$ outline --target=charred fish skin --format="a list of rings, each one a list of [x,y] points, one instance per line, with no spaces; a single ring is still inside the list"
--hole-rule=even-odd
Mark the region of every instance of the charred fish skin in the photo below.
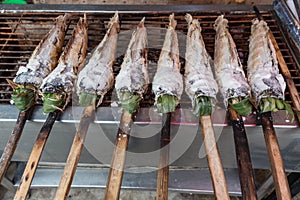
[[[253,19],[251,29],[251,34],[249,42],[249,52],[247,72],[249,83],[251,87],[253,96],[256,100],[256,103],[259,103],[261,99],[267,97],[271,97],[284,100],[284,93],[286,86],[283,76],[279,74],[278,63],[276,56],[276,52],[274,47],[268,35],[269,28],[264,20]]]
[[[116,78],[116,82],[115,87],[118,91],[127,91],[132,93],[136,93],[142,96],[146,89],[149,83],[147,60],[147,31],[144,25],[144,17],[139,24],[137,28],[133,33],[125,55],[123,62],[121,66],[121,70]]]
[[[118,33],[120,28],[119,21],[118,12],[116,12],[114,16],[109,21],[107,33],[99,44],[95,49],[90,57],[86,62],[84,67],[81,71],[78,76],[77,87],[77,93],[80,98],[80,105],[87,105],[91,104],[96,100],[97,96],[101,96],[97,106],[102,102],[102,98],[113,85],[114,79],[113,68],[117,47]]]
[[[194,112],[199,112],[194,109],[197,103],[197,98],[201,96],[210,97],[216,100],[216,95],[218,91],[218,86],[214,78],[212,70],[213,61],[207,52],[205,46],[201,32],[201,28],[200,24],[198,20],[192,18],[191,14],[187,14],[185,18],[188,23],[188,30],[186,44],[186,52],[185,57],[186,61],[185,66],[185,90],[192,102],[192,105]]]
[[[245,77],[242,65],[240,61],[236,47],[232,37],[228,30],[228,20],[222,15],[216,19],[214,27],[216,31],[215,48],[214,62],[216,79],[221,93],[224,98],[224,102],[227,107],[228,100],[232,98],[243,97],[249,97],[250,93],[250,88]]]
[[[147,31],[144,25],[145,18],[143,18],[139,24],[137,28],[133,33],[129,44],[119,73],[116,78],[115,88],[116,88],[119,100],[121,101],[122,107],[130,113],[135,112],[139,104],[139,102],[142,98],[145,91],[146,91],[149,84],[148,68],[147,59]]]
[[[85,59],[87,51],[87,44],[88,40],[87,33],[87,26],[86,17],[80,18],[66,47],[65,48],[63,53],[59,59],[58,65],[44,80],[40,88],[43,94],[44,108],[44,112],[47,113],[52,112],[57,109],[62,110],[68,102],[70,96],[74,89],[74,84],[77,77],[78,71],[81,69]]]
[[[62,49],[63,44],[65,36],[66,28],[66,22],[69,15],[66,14],[65,16],[59,16],[56,18],[56,22],[52,29],[48,33],[41,41],[32,54],[26,66],[21,66],[18,70],[13,82],[8,80],[9,84],[13,87],[14,91],[13,90],[12,98],[17,108],[21,111],[27,110],[34,104],[38,97],[37,91],[41,84],[43,80],[56,66],[58,61],[58,57]]]
[[[23,85],[27,85],[29,84],[38,87],[42,84],[43,79],[56,67],[60,53],[62,49],[64,41],[66,29],[66,21],[69,15],[61,16],[56,17],[56,21],[54,26],[49,32],[41,41],[35,49],[26,66],[21,66],[18,71],[14,80],[15,83]]]
[[[175,102],[172,111],[174,111],[175,107],[179,102],[183,91],[183,79],[180,73],[179,48],[178,43],[177,34],[175,30],[177,22],[174,18],[174,14],[169,16],[170,21],[169,26],[166,33],[164,42],[162,50],[159,59],[156,73],[153,79],[152,85],[152,89],[155,95],[155,102],[158,106],[159,98],[165,95],[167,95],[174,98]]]

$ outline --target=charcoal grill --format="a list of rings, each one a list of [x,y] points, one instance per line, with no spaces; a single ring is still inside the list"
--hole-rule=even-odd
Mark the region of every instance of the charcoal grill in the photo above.
[[[131,33],[142,17],[146,17],[145,25],[148,29],[149,47],[149,72],[151,81],[156,70],[156,65],[163,42],[169,14],[173,12],[178,23],[177,28],[182,68],[181,72],[184,73],[184,66],[185,38],[187,30],[187,24],[184,17],[187,12],[191,14],[200,21],[205,45],[212,58],[214,51],[215,32],[213,28],[214,21],[220,14],[224,14],[229,21],[229,29],[236,44],[239,55],[244,66],[247,66],[248,48],[248,39],[250,35],[251,20],[257,17],[251,6],[169,6],[134,6],[66,5],[28,5],[24,6],[12,5],[2,5],[0,16],[0,122],[1,129],[0,152],[4,147],[18,114],[18,110],[10,102],[12,90],[5,79],[12,80],[20,66],[25,65],[35,47],[52,25],[55,17],[66,12],[73,13],[68,25],[66,42],[79,17],[87,12],[89,41],[89,53],[100,42],[105,33],[108,20],[117,9],[120,13],[121,32],[119,36],[117,57],[114,68],[115,76],[119,71],[120,67]],[[180,155],[175,155],[170,168],[170,190],[185,192],[212,193],[212,189],[205,157],[201,157],[201,149],[198,141],[202,141],[201,134],[197,134],[198,126],[198,120],[190,111],[190,101],[185,93],[180,103],[178,111],[174,114],[173,129],[177,132],[174,143],[180,146],[173,145],[173,153],[182,145],[188,145]],[[73,183],[73,187],[105,187],[115,136],[120,118],[120,105],[118,105],[115,91],[111,90],[105,97],[103,102],[97,112],[95,121],[90,127],[88,136]],[[54,127],[43,154],[38,170],[32,183],[32,187],[51,186],[57,186],[75,131],[82,109],[78,104],[76,95],[73,95],[72,101]],[[133,127],[133,136],[129,143],[128,151],[132,153],[142,153],[154,151],[159,148],[159,135],[152,132],[159,133],[160,121],[160,116],[155,112],[153,94],[149,89],[142,102]],[[219,137],[218,143],[226,176],[230,195],[241,195],[236,167],[232,130],[220,101],[218,110],[214,113],[213,121]],[[299,125],[286,116],[285,112],[279,111],[273,115],[277,134],[282,152],[285,167],[287,172],[300,172],[300,151],[298,147],[300,142]],[[277,17],[272,6],[258,6],[263,17],[267,22],[277,42],[289,69],[298,92],[300,92],[300,69],[291,44],[286,40],[288,33]],[[148,189],[155,189],[156,175],[152,169],[156,167],[158,161],[150,161],[142,158],[138,163],[133,161],[135,156],[129,157],[126,162],[126,171],[123,182],[123,188]],[[26,126],[13,159],[18,165],[20,175],[31,150],[32,145],[41,125],[45,120],[46,116],[42,114],[41,101],[35,107],[29,121]],[[255,169],[270,169],[259,120],[252,113],[245,121],[253,165]],[[287,102],[294,106],[295,110],[299,112],[295,106],[298,102],[294,102],[288,89],[285,94]],[[19,185],[20,177],[16,173],[14,184]],[[263,195],[266,191],[261,189],[259,194]]]

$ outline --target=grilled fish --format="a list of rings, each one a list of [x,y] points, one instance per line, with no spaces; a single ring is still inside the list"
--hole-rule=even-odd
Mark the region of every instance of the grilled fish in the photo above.
[[[125,55],[124,60],[121,66],[121,70],[116,78],[116,82],[115,87],[117,91],[118,97],[122,104],[122,107],[126,109],[131,113],[136,111],[138,104],[147,88],[149,83],[148,71],[147,60],[147,31],[144,25],[144,17],[139,24],[137,28],[133,33]]]
[[[294,114],[290,104],[286,103],[284,99],[284,93],[286,86],[283,76],[279,74],[278,63],[275,49],[269,35],[269,28],[264,20],[253,19],[251,29],[251,34],[249,42],[249,50],[248,65],[247,70],[249,82],[251,87],[252,93],[255,99],[257,108],[260,113],[271,112],[275,112],[279,110],[286,110],[286,113],[292,117],[292,122],[294,119]]]
[[[64,109],[64,107],[68,102],[69,97],[74,89],[74,83],[77,77],[78,72],[81,68],[84,62],[86,56],[87,50],[87,44],[88,40],[87,33],[87,27],[86,16],[84,19],[80,18],[67,45],[64,50],[63,54],[60,56],[58,65],[44,80],[40,88],[43,94],[44,108],[44,112],[47,113],[52,112],[57,109]]]
[[[117,11],[111,19],[108,25],[108,29],[106,34],[100,44],[96,48],[86,63],[85,66],[79,74],[77,84],[77,92],[80,97],[80,103],[83,105],[88,105],[93,104],[96,100],[97,96],[100,96],[97,106],[101,105],[102,99],[109,89],[112,87],[114,79],[113,68],[117,47],[118,34],[119,30],[119,21],[118,14]]]
[[[32,106],[35,102],[38,96],[37,92],[36,92],[42,83],[43,79],[56,67],[58,60],[64,41],[66,29],[66,21],[69,15],[62,16],[57,17],[55,24],[48,34],[43,38],[39,44],[35,49],[28,62],[27,66],[22,66],[18,69],[14,82],[8,81],[12,86],[14,90],[12,97],[13,100],[16,105],[21,111],[26,110]]]
[[[163,47],[159,59],[156,73],[154,77],[152,85],[152,89],[155,94],[155,101],[158,107],[158,111],[163,113],[168,112],[172,112],[175,110],[175,106],[179,103],[183,90],[183,81],[182,76],[180,72],[179,49],[178,44],[177,34],[175,30],[177,22],[174,18],[174,13],[169,18],[170,22],[166,33],[164,42]],[[167,109],[160,109],[159,105],[163,99],[159,98],[163,96],[163,95],[167,95],[173,98],[173,102],[171,107]]]
[[[194,20],[190,14],[186,14],[186,19],[188,23],[188,30],[186,44],[186,52],[185,57],[186,61],[185,66],[185,90],[191,100],[194,113],[197,114],[199,111],[199,106],[197,106],[198,102],[197,98],[203,96],[210,97],[214,100],[216,99],[216,95],[218,91],[218,86],[214,78],[212,71],[213,61],[207,52],[205,46],[201,33],[201,29],[199,21],[195,19]],[[211,105],[212,102],[206,102]]]
[[[264,97],[272,97],[280,99],[284,99],[284,93],[286,86],[286,84],[281,74],[279,74],[278,63],[276,56],[276,52],[274,47],[268,35],[269,29],[266,22],[262,20],[254,19],[252,22],[251,33],[249,47],[249,54],[247,72],[249,83],[251,87],[253,95],[257,103]]]
[[[44,78],[56,67],[58,60],[64,41],[65,34],[66,28],[66,23],[67,15],[57,17],[55,26],[53,27],[45,37],[39,44],[34,51],[26,66],[21,66],[18,71],[15,79],[14,80],[15,83],[24,85],[31,84],[35,86],[40,86]]]
[[[245,98],[250,96],[250,88],[247,82],[236,48],[235,44],[231,35],[228,30],[228,20],[221,15],[216,19],[214,27],[216,31],[215,47],[214,62],[216,79],[221,93],[224,98],[224,102],[227,107],[228,103],[228,99],[241,97]]]

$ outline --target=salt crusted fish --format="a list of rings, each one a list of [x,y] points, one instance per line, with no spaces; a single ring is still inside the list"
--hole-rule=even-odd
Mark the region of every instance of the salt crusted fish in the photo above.
[[[40,88],[43,94],[43,100],[44,112],[47,113],[55,111],[57,109],[62,110],[67,104],[71,94],[74,89],[74,84],[77,77],[78,72],[82,67],[86,56],[88,39],[87,34],[87,28],[86,15],[84,19],[80,18],[67,45],[64,50],[63,54],[60,56],[58,65],[44,80]]]
[[[290,106],[284,102],[284,93],[286,86],[283,76],[279,74],[278,63],[276,56],[276,52],[268,33],[269,29],[266,22],[262,20],[255,19],[252,21],[251,32],[249,47],[249,52],[247,72],[249,83],[251,87],[252,93],[261,112],[274,111],[281,109],[285,109],[289,110]]]
[[[106,34],[100,44],[95,49],[90,57],[85,64],[85,66],[79,74],[77,84],[77,92],[79,96],[80,100],[80,104],[85,106],[97,103],[96,102],[96,98],[100,96],[97,106],[100,105],[104,96],[111,87],[112,87],[114,79],[113,68],[117,47],[118,34],[119,28],[119,21],[118,14],[117,11],[111,19],[108,25],[108,29]]]
[[[199,21],[195,19],[189,14],[185,17],[188,23],[188,28],[185,59],[186,59],[185,68],[185,90],[188,95],[192,101],[193,113],[200,116],[212,114],[214,104],[218,90],[218,86],[215,80],[212,72],[212,68],[213,62],[211,58],[207,52],[205,46],[201,33],[201,29]]]
[[[216,79],[221,93],[224,98],[224,102],[227,107],[228,104],[234,109],[241,115],[247,115],[251,112],[252,108],[249,100],[250,92],[250,88],[247,82],[238,54],[235,44],[231,35],[228,30],[228,20],[221,15],[216,19],[214,27],[216,31],[215,47],[214,62]]]
[[[115,87],[116,88],[119,100],[121,101],[122,107],[130,113],[135,112],[143,95],[147,88],[149,83],[148,71],[147,58],[147,31],[144,25],[144,17],[139,24],[137,28],[133,33],[125,55],[124,60],[121,66],[121,70],[116,78],[116,82]]]
[[[35,102],[38,96],[37,91],[41,84],[44,78],[56,67],[58,60],[64,41],[65,36],[67,15],[63,16],[61,15],[56,18],[55,24],[45,37],[41,40],[39,44],[35,49],[30,58],[26,66],[22,66],[18,69],[14,82],[10,81],[9,82],[12,86],[14,90],[13,93],[12,98],[19,110],[23,111],[29,109]]]
[[[169,18],[170,22],[166,34],[162,50],[159,59],[156,73],[154,77],[152,85],[152,89],[155,94],[155,99],[158,110],[158,112],[163,113],[173,112],[181,97],[183,90],[183,83],[182,76],[180,73],[180,69],[179,52],[177,34],[175,30],[177,22],[174,18],[174,13]]]

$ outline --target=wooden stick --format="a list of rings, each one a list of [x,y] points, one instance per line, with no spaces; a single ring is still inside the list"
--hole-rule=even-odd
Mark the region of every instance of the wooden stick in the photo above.
[[[11,134],[7,143],[5,147],[2,155],[0,161],[0,183],[3,178],[7,170],[10,163],[12,157],[18,144],[18,142],[22,134],[26,121],[28,118],[30,111],[31,110],[26,110],[28,111],[21,111],[18,116],[14,129]]]
[[[242,117],[235,111],[233,109],[229,108],[229,112],[233,130],[234,134],[235,145],[236,157],[238,166],[239,176],[242,194],[242,199],[245,200],[257,200],[257,194],[254,179],[254,175],[252,165],[249,148],[247,137]]]
[[[56,200],[65,199],[67,198],[71,185],[76,169],[81,153],[82,149],[86,136],[90,123],[94,120],[95,112],[95,107],[96,106],[92,105],[91,106],[87,106],[84,110],[73,141],[63,173],[54,199]]]
[[[206,151],[208,164],[211,176],[212,182],[213,185],[215,198],[218,200],[228,200],[230,199],[227,186],[225,177],[219,152],[217,144],[215,139],[214,132],[211,120],[211,116],[200,116],[200,121],[202,129],[203,137],[204,142]]]
[[[265,141],[268,153],[269,160],[275,185],[277,198],[279,200],[290,200],[291,196],[289,186],[285,172],[285,170],[277,138],[275,130],[273,126],[273,122],[271,114],[271,112],[267,112],[261,114],[262,125],[265,139]]]
[[[281,154],[273,123],[271,112],[267,112],[261,114],[262,125],[270,164],[271,165],[272,173],[276,190],[277,199],[282,200],[287,200],[291,199],[291,196],[288,183],[286,176]],[[298,121],[300,120],[300,100],[299,95],[292,78],[288,68],[281,53],[278,45],[273,34],[269,28],[268,35],[276,51],[276,55],[278,60],[281,71],[285,79],[290,92],[291,97],[295,108],[296,108],[296,113]],[[259,19],[263,20],[263,18],[256,6],[253,7]]]
[[[43,150],[54,123],[60,111],[55,111],[51,113],[47,117],[46,121],[41,129],[39,134],[38,135],[32,150],[26,166],[22,176],[20,184],[17,190],[15,195],[14,200],[25,200],[32,181],[41,156]]]
[[[124,165],[125,165],[126,152],[128,144],[130,132],[132,114],[124,110],[123,111],[119,128],[116,140],[115,148],[113,154],[111,166],[107,182],[105,194],[105,199],[114,200],[118,200],[119,198],[120,190],[122,182]]]
[[[168,198],[168,189],[169,169],[169,150],[170,134],[171,113],[165,113],[167,114],[163,114],[162,123],[161,137],[160,144],[160,156],[158,172],[157,180],[156,199],[157,200],[167,200]]]

